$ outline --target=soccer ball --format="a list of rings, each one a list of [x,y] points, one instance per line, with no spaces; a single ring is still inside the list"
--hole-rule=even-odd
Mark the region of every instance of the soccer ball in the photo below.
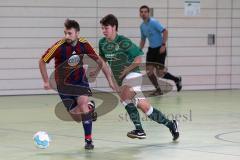
[[[43,131],[38,131],[38,132],[34,134],[33,139],[36,146],[41,149],[45,149],[49,147],[50,143],[50,138],[47,132]]]

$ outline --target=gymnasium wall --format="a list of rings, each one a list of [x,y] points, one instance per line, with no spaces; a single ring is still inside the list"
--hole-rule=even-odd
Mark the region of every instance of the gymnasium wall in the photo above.
[[[139,6],[146,4],[154,9],[154,16],[169,29],[168,52],[167,65],[170,72],[177,75],[182,75],[183,80],[184,90],[215,89],[240,89],[240,0],[201,0],[201,14],[196,17],[184,17],[184,0],[87,0],[73,0],[69,1],[61,0],[55,0],[51,1],[47,0],[0,0],[0,95],[31,94],[36,94],[55,93],[52,91],[44,91],[42,88],[42,82],[38,67],[38,61],[43,52],[55,42],[63,36],[63,23],[66,18],[71,18],[76,20],[80,23],[81,29],[81,36],[86,37],[98,51],[97,41],[102,37],[99,22],[100,18],[109,13],[115,14],[119,19],[119,33],[125,35],[138,44],[140,37],[139,26],[141,22],[138,10]],[[105,78],[101,74],[92,86],[98,88],[105,88],[107,85]],[[208,45],[207,34],[216,34],[216,41],[215,45]],[[53,62],[47,67],[50,74],[53,70]]]

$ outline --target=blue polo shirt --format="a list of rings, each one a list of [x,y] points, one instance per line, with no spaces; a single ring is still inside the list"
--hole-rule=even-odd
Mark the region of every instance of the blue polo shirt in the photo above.
[[[165,29],[165,27],[159,22],[155,19],[151,17],[148,22],[144,22],[140,25],[141,37],[142,40],[146,40],[146,38],[148,39],[150,47],[153,48],[154,48],[158,47],[162,45],[162,39],[163,41],[162,33]]]

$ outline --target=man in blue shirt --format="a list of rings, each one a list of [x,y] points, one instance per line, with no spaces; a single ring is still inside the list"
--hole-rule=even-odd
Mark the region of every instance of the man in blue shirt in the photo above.
[[[167,79],[173,80],[175,82],[178,92],[182,89],[181,77],[177,77],[167,72],[164,66],[167,53],[166,48],[166,44],[168,36],[168,32],[162,24],[160,23],[155,19],[151,17],[150,16],[149,12],[150,10],[148,6],[144,5],[139,8],[140,13],[140,17],[141,17],[143,21],[140,27],[141,35],[140,48],[143,49],[145,44],[146,39],[148,39],[149,43],[149,47],[147,53],[146,62],[146,66],[147,74],[150,80],[156,89],[157,90],[150,95],[162,95],[162,92],[157,80],[157,77],[154,71],[156,68],[156,71],[162,78]]]

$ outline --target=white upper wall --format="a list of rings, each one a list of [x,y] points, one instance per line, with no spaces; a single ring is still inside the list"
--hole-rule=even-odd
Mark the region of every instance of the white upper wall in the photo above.
[[[98,39],[102,36],[99,21],[105,15],[111,13],[115,14],[119,19],[119,33],[127,36],[138,45],[140,37],[139,27],[141,20],[139,17],[139,7],[145,4],[154,9],[154,17],[160,21],[169,30],[168,51],[167,65],[170,72],[177,75],[182,75],[183,81],[184,89],[225,89],[240,88],[240,0],[201,0],[201,15],[194,17],[186,17],[184,14],[184,0],[87,0],[72,0],[70,4],[63,0],[10,0],[6,1],[0,0],[0,87],[0,95],[25,94],[54,93],[42,90],[42,82],[38,67],[38,60],[47,48],[63,36],[63,23],[66,18],[72,18],[78,21],[81,27],[81,35],[87,38],[97,50]],[[106,81],[102,73],[94,84],[91,85],[94,87],[107,87]],[[216,34],[216,44],[212,46],[207,45],[207,34]],[[53,61],[48,67],[49,74],[53,71]],[[147,47],[143,50],[146,52]]]

